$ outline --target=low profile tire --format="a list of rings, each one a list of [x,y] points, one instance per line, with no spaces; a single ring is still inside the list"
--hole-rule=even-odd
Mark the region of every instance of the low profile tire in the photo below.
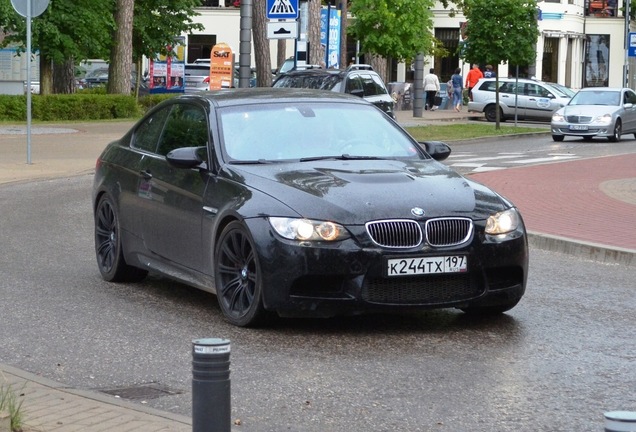
[[[484,112],[486,120],[490,122],[496,122],[496,106],[494,105],[490,105],[485,108]],[[504,121],[503,114],[500,108],[500,121]]]
[[[564,141],[564,136],[562,135],[552,135],[552,137],[553,141],[557,142],[561,142]]]
[[[461,308],[462,311],[467,314],[473,316],[493,316],[501,314],[510,310],[516,306],[519,303],[520,299],[516,299],[516,300],[509,302],[491,306],[476,306],[464,308]]]
[[[614,129],[612,137],[608,137],[609,142],[617,142],[621,140],[622,128],[622,124],[620,119],[617,119]]]
[[[123,254],[123,247],[118,213],[112,199],[107,195],[103,195],[99,201],[95,213],[95,247],[98,266],[103,279],[112,282],[137,282],[143,280],[146,276],[148,272],[138,268],[130,266],[126,263]]]
[[[217,299],[226,320],[234,325],[244,327],[257,325],[263,323],[265,316],[262,300],[262,280],[258,256],[250,233],[240,222],[234,221],[227,225],[223,230],[218,240],[215,252],[215,279]]]

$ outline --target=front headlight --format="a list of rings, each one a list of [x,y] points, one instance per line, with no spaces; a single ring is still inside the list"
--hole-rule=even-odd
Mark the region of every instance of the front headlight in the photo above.
[[[593,122],[598,123],[606,124],[610,124],[612,122],[612,118],[611,114],[605,114],[595,118]]]
[[[552,117],[552,121],[555,122],[564,122],[565,120],[564,116],[562,114],[558,113],[554,113]]]
[[[501,212],[500,212],[490,216],[487,220],[486,225],[485,232],[492,235],[505,234],[516,230],[520,224],[520,217],[518,211],[512,208]]]
[[[277,233],[283,237],[291,240],[306,241],[337,241],[345,239],[349,237],[348,233],[342,225],[328,221],[316,221],[307,219],[270,217],[268,219],[271,225]]]

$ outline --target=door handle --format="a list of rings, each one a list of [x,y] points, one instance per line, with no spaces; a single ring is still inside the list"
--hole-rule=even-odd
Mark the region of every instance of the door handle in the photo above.
[[[152,177],[152,175],[150,171],[146,170],[142,170],[141,169],[140,174],[145,180],[150,180]]]

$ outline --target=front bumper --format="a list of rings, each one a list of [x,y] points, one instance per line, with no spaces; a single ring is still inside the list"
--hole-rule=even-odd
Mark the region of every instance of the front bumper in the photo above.
[[[561,124],[555,123],[551,123],[551,131],[552,135],[576,136],[581,137],[612,137],[614,129],[613,125],[601,124],[592,124],[584,125],[588,128],[585,130],[574,130],[570,129],[570,124],[565,123]]]
[[[248,222],[258,250],[263,281],[263,300],[266,309],[275,311],[284,316],[328,316],[378,311],[399,311],[454,307],[485,306],[509,303],[522,297],[525,291],[528,263],[527,239],[523,229],[499,239],[484,235],[483,226],[476,225],[472,239],[462,247],[436,248],[425,246],[415,250],[397,251],[379,247],[369,242],[364,227],[348,227],[354,238],[333,244],[305,245],[280,238],[269,227],[269,223],[264,219],[253,219]],[[464,255],[468,260],[467,272],[392,277],[386,276],[387,258],[396,258],[453,256]]]

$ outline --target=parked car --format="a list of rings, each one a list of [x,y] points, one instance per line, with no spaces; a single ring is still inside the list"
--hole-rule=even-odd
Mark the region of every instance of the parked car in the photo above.
[[[77,89],[89,89],[107,85],[109,77],[109,72],[108,68],[98,68],[88,73],[82,78],[76,80],[76,85]],[[139,95],[144,95],[149,93],[149,88],[147,79],[143,76],[139,87]],[[136,88],[137,74],[133,71],[131,74],[131,91],[134,92]]]
[[[527,236],[522,219],[514,204],[480,184],[463,177],[439,162],[450,155],[450,147],[441,142],[418,143],[394,121],[363,99],[325,91],[258,88],[202,92],[169,99],[152,108],[124,137],[109,144],[97,160],[92,194],[96,259],[103,279],[114,282],[142,280],[150,270],[216,294],[225,319],[238,326],[256,325],[272,311],[282,316],[328,316],[366,312],[399,312],[448,307],[478,314],[502,313],[514,307],[524,295],[528,268]]]
[[[197,59],[194,63],[185,65],[185,91],[186,93],[209,90],[210,74],[210,61],[207,59]],[[239,66],[237,63],[234,68],[233,81],[233,87],[239,87]],[[250,78],[250,87],[256,87],[256,70],[252,67]]]
[[[531,120],[550,121],[552,114],[558,109],[566,105],[575,92],[567,87],[558,84],[538,81],[530,79],[499,78],[499,97],[500,121],[517,118],[521,120]],[[491,122],[496,121],[496,78],[482,78],[472,90],[473,100],[469,102],[467,108],[468,112],[484,113],[487,120]]]
[[[582,89],[570,100],[569,104],[554,113],[551,122],[552,137],[554,141],[563,141],[565,136],[572,136],[581,137],[587,141],[591,140],[595,137],[604,137],[613,142],[618,142],[624,133],[633,133],[636,139],[636,93],[628,88],[591,87]]]
[[[381,77],[368,65],[351,65],[345,70],[313,68],[298,70],[293,70],[279,75],[272,85],[276,88],[301,88],[327,90],[335,92],[347,93],[362,97],[375,105],[391,117],[395,119],[395,103]]]

